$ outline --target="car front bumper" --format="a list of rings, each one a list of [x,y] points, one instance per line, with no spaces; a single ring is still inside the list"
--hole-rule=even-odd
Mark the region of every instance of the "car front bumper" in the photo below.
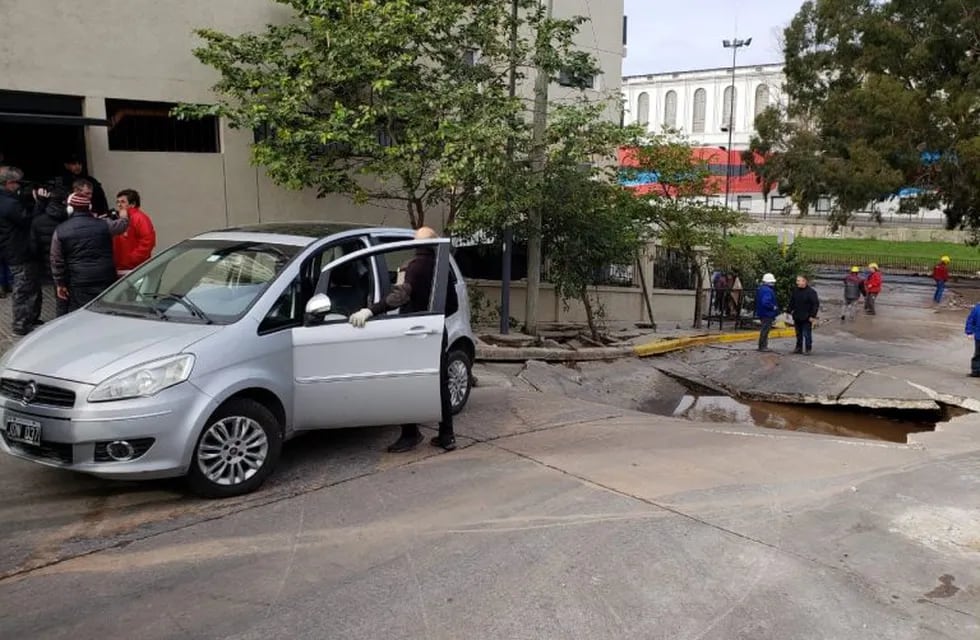
[[[187,472],[193,448],[202,425],[215,408],[213,400],[189,382],[178,384],[151,397],[91,404],[86,400],[93,386],[5,370],[4,378],[30,381],[74,392],[76,399],[73,407],[61,407],[35,403],[25,403],[6,394],[0,396],[0,448],[12,456],[49,466],[115,479],[149,479],[181,476]],[[38,446],[12,441],[7,430],[11,420],[40,425],[40,442]],[[139,443],[136,457],[123,461],[107,460],[106,449],[108,443],[117,441]]]

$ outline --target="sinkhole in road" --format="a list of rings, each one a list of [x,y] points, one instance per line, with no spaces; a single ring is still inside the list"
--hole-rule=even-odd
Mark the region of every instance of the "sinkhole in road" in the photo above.
[[[666,411],[662,404],[658,407],[651,406],[648,412],[671,416],[702,423],[746,424],[768,429],[786,430],[836,436],[905,443],[909,434],[934,430],[937,424],[971,412],[964,409],[947,405],[935,410],[869,409],[854,407],[743,401],[725,395],[692,392],[682,397],[672,409]]]

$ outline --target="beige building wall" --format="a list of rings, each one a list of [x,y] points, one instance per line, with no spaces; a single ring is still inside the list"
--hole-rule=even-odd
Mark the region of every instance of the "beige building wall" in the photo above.
[[[61,94],[83,97],[85,117],[105,117],[105,98],[176,102],[211,102],[215,75],[193,57],[191,50],[200,43],[192,30],[205,27],[233,33],[260,30],[264,25],[287,19],[290,13],[271,0],[107,0],[69,3],[62,0],[3,0],[0,24],[0,53],[4,62],[0,90]],[[407,214],[400,208],[357,206],[340,196],[318,199],[310,192],[290,192],[273,185],[262,170],[250,165],[251,132],[233,131],[221,125],[221,153],[211,154],[109,151],[105,127],[87,126],[85,137],[90,172],[103,183],[110,198],[121,188],[134,188],[142,192],[144,205],[156,223],[161,247],[200,231],[232,225],[278,220],[325,220],[408,225]],[[556,0],[556,15],[592,15],[593,22],[584,26],[578,45],[596,52],[604,68],[597,91],[619,93],[622,58],[622,0]],[[614,109],[609,116],[619,118]]]

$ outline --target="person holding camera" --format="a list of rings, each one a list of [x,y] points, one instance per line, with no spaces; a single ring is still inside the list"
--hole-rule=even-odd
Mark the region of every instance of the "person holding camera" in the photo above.
[[[14,334],[21,336],[28,335],[41,321],[42,300],[40,285],[40,267],[31,242],[31,226],[35,207],[25,196],[23,187],[24,173],[16,167],[2,166],[0,170],[0,253],[10,269],[13,281],[12,327]],[[35,201],[48,196],[47,190],[37,189],[32,194]]]

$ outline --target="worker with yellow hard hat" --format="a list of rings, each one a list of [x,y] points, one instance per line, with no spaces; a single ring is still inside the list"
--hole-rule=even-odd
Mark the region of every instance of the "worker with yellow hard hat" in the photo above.
[[[940,262],[935,265],[932,273],[932,277],[936,285],[933,300],[936,305],[941,303],[946,284],[949,279],[949,272],[948,265],[951,261],[949,256],[945,255],[940,258]]]
[[[863,280],[860,274],[861,269],[857,266],[852,266],[849,273],[844,279],[844,307],[841,316],[841,322],[848,320],[853,320],[857,309],[857,304],[862,294]]]

